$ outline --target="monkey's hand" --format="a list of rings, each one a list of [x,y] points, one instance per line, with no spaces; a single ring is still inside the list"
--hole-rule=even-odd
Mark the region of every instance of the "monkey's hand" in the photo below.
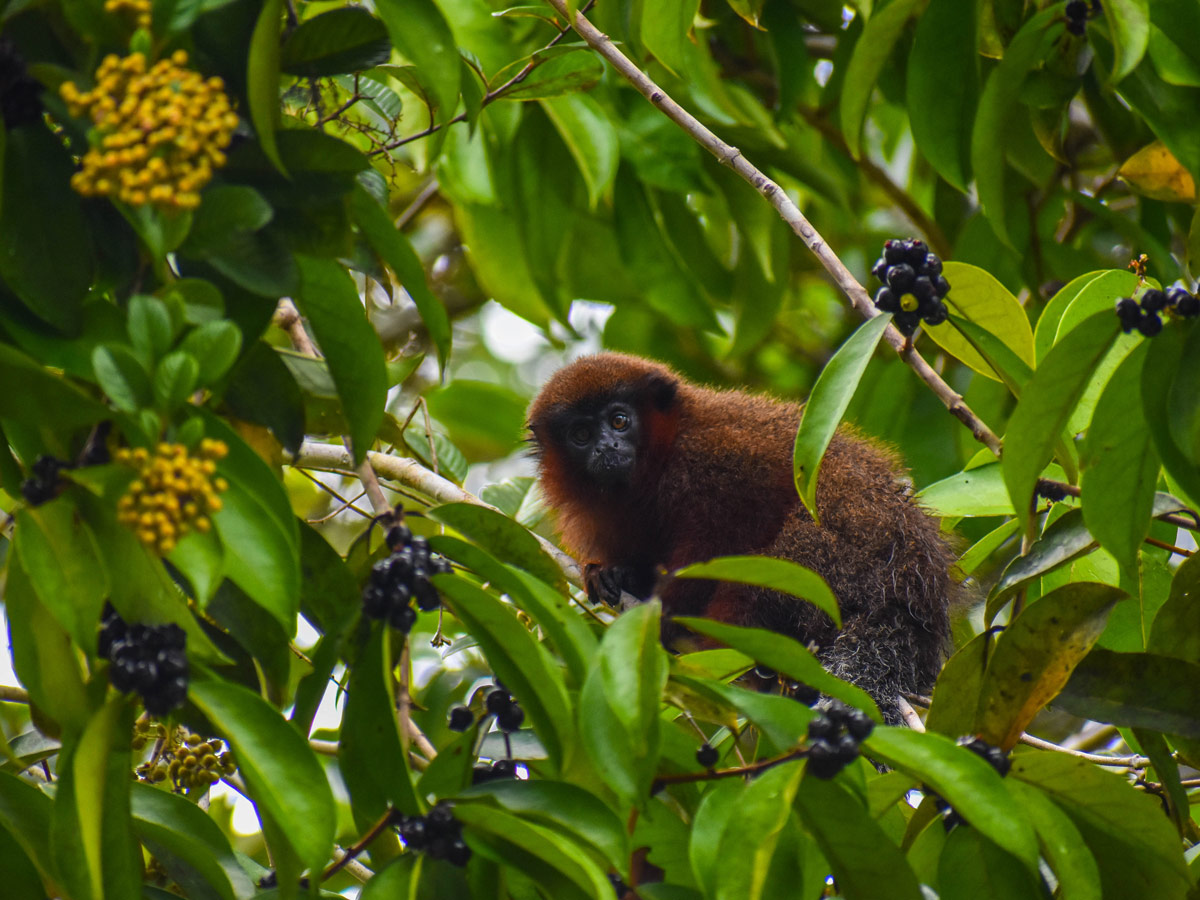
[[[635,567],[620,565],[603,566],[599,564],[590,563],[584,566],[583,580],[590,601],[594,603],[602,603],[622,610],[631,604],[623,601],[623,594],[639,602],[643,599],[640,595],[641,579]]]

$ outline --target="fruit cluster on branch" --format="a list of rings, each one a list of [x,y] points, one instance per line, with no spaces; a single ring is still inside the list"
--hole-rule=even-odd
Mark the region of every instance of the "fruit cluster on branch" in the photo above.
[[[885,241],[883,256],[873,265],[872,274],[885,284],[875,294],[875,305],[880,311],[893,313],[895,327],[906,336],[911,336],[922,321],[931,326],[939,325],[946,320],[948,312],[943,301],[950,289],[950,284],[942,274],[942,261],[936,254],[930,253],[925,243],[917,238]]]
[[[429,580],[432,575],[451,573],[452,567],[444,557],[430,551],[427,538],[413,535],[408,526],[396,525],[387,532],[387,544],[392,553],[373,566],[362,596],[364,614],[370,618],[387,621],[390,626],[406,634],[411,630],[418,614],[411,605],[413,599],[421,611],[433,611],[442,605],[437,589]]]
[[[1132,297],[1119,298],[1116,304],[1116,311],[1124,332],[1129,333],[1135,329],[1148,338],[1161,332],[1163,325],[1160,314],[1165,313],[1182,318],[1189,318],[1200,315],[1200,298],[1181,287],[1173,287],[1166,291],[1151,287],[1141,293],[1139,300]]]
[[[824,713],[811,720],[808,727],[809,747],[807,753],[807,771],[821,779],[831,779],[858,756],[860,743],[869,736],[874,727],[874,722],[866,713],[835,700]]]
[[[193,456],[183,444],[160,443],[153,453],[143,448],[117,450],[115,461],[135,467],[139,475],[118,502],[118,521],[133,530],[142,543],[159,555],[168,555],[182,538],[192,531],[206,533],[213,527],[209,516],[223,508],[218,494],[229,488],[226,479],[216,476],[216,462],[227,455],[228,449],[225,442],[204,438]]]
[[[153,625],[138,623],[128,624],[110,604],[106,604],[102,617],[98,641],[98,656],[110,660],[109,677],[114,687],[123,693],[137,692],[142,698],[146,711],[155,716],[164,716],[183,704],[187,694],[189,668],[186,652],[186,632],[176,624]]]
[[[423,852],[430,858],[444,860],[456,866],[465,866],[473,853],[463,840],[461,823],[454,817],[452,803],[440,802],[425,816],[403,816],[396,828],[406,847],[412,851]]]
[[[225,152],[238,122],[220,77],[207,78],[186,67],[187,53],[181,50],[149,67],[144,53],[134,53],[126,57],[107,55],[96,72],[96,87],[83,93],[73,82],[65,82],[59,90],[73,116],[90,118],[94,124],[92,144],[83,157],[81,170],[72,177],[72,187],[83,196],[111,196],[132,206],[154,205],[167,209],[195,209],[200,203],[200,190],[211,180],[214,170],[226,164]]]

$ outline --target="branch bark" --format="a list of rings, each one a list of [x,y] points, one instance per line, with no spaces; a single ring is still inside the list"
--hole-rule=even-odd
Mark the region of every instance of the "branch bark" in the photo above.
[[[377,476],[416,491],[437,504],[463,502],[496,509],[448,480],[431,472],[415,460],[376,452],[368,452],[367,461]],[[306,440],[290,464],[298,467],[330,471],[357,477],[357,473],[348,450],[343,447]],[[566,578],[577,586],[582,584],[579,566],[573,559],[542,537],[535,535],[541,546],[561,568]]]
[[[781,187],[747,160],[737,148],[726,143],[702,123],[685,110],[617,48],[610,38],[598,30],[579,11],[570,19],[565,0],[546,0],[556,11],[570,21],[576,33],[657,108],[706,149],[750,184],[769,201],[781,217],[815,255],[856,310],[866,319],[880,315],[866,291]],[[966,426],[977,440],[999,457],[1001,450],[1001,441],[963,400],[911,346],[894,326],[889,326],[883,337],[942,401],[950,412]]]

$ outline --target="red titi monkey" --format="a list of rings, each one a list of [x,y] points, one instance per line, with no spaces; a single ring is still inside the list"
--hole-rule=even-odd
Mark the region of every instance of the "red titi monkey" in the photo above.
[[[584,564],[589,597],[615,604],[623,591],[644,600],[654,592],[658,572],[723,555],[756,554],[788,559],[821,573],[838,599],[843,621],[840,631],[825,614],[799,599],[749,585],[678,579],[662,590],[664,616],[689,615],[775,630],[813,646],[827,670],[871,692],[890,724],[901,721],[896,699],[903,692],[928,693],[938,674],[948,636],[948,600],[956,588],[948,573],[954,557],[934,520],[913,503],[893,455],[843,426],[831,443],[820,469],[816,496],[821,525],[815,524],[797,497],[791,457],[802,406],[737,391],[719,391],[692,385],[661,364],[628,355],[605,353],[580,359],[553,375],[536,398],[528,414],[544,494],[557,515],[564,543]],[[667,624],[663,635],[668,644],[678,631]]]

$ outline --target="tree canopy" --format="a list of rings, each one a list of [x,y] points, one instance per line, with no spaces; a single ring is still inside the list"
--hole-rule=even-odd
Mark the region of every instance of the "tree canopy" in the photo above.
[[[1194,898],[1200,895],[1200,561],[1200,303],[1195,292],[1200,245],[1200,3],[1195,0],[685,0],[556,0],[510,7],[492,0],[0,0],[0,582],[15,684],[0,684],[0,863],[5,897],[70,899],[291,897],[712,900],[724,898]],[[662,648],[656,600],[619,614],[589,603],[531,476],[524,412],[540,381],[584,347],[653,356],[695,381],[808,399],[796,442],[796,491],[811,509],[821,457],[840,422],[897,447],[919,501],[955,535],[970,604],[954,611],[954,647],[931,697],[907,696],[910,728],[886,726],[866,693],[823,672],[808,647],[771,632],[692,620],[720,648],[675,655]],[[681,574],[770,586],[826,608],[834,599],[815,573],[775,559],[726,557]],[[853,739],[853,758],[830,768],[811,751],[825,733]],[[784,691],[754,692],[737,679],[753,667],[775,671]],[[786,695],[800,681],[839,701],[823,712]]]

